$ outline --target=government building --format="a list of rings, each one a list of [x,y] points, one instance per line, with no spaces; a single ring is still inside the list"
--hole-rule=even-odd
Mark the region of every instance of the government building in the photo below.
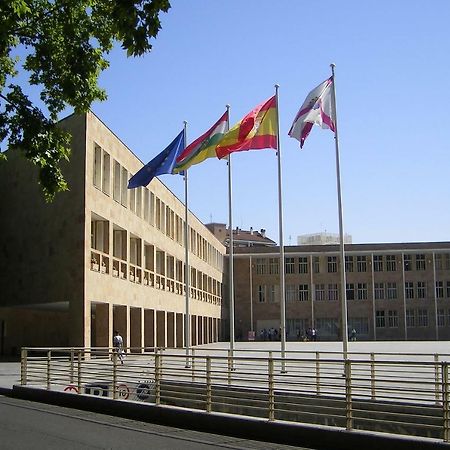
[[[70,163],[63,165],[63,172],[71,190],[57,195],[52,203],[45,203],[37,181],[37,169],[15,151],[7,152],[8,161],[0,166],[0,190],[3,194],[0,203],[0,262],[1,284],[0,311],[0,354],[17,354],[21,346],[61,346],[90,347],[111,346],[113,331],[117,329],[123,337],[125,346],[139,349],[156,346],[181,347],[185,345],[186,294],[185,289],[185,208],[183,203],[155,177],[146,188],[127,189],[128,179],[144,165],[93,113],[73,115],[61,121],[61,126],[73,134]],[[194,345],[218,341],[221,334],[223,311],[222,288],[226,247],[190,212],[188,218],[189,278],[189,315],[190,343]]]

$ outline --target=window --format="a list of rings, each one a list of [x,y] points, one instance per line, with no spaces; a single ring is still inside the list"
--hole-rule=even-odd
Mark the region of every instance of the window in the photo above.
[[[357,296],[358,300],[366,300],[368,297],[367,283],[358,283],[357,286]]]
[[[353,272],[354,270],[354,257],[352,256],[345,256],[345,271],[348,272]]]
[[[450,281],[447,281],[446,284],[446,297],[449,298],[450,298]]]
[[[391,328],[397,328],[398,326],[398,312],[394,310],[389,310],[388,313],[388,327]]]
[[[136,208],[136,189],[130,189],[129,198],[129,207],[132,212],[134,212],[136,211],[135,206]]]
[[[298,294],[297,286],[295,285],[286,285],[286,301],[289,302],[293,302],[298,300],[298,299],[297,292]]]
[[[142,215],[142,188],[140,187],[133,189],[136,190],[136,213],[140,218]]]
[[[294,274],[295,272],[295,259],[290,257],[285,259],[285,273],[288,274]]]
[[[360,272],[366,272],[367,270],[367,265],[366,256],[357,256],[357,271]]]
[[[368,319],[365,317],[361,318],[349,318],[348,321],[348,329],[350,330],[355,329],[356,333],[357,331],[357,336],[366,335],[368,335],[369,331]]]
[[[436,298],[438,298],[440,299],[444,297],[444,292],[443,281],[436,281]]]
[[[415,326],[415,311],[412,309],[406,309],[406,324],[408,328],[416,327]]]
[[[299,287],[299,300],[302,301],[308,301],[309,299],[309,288],[307,284],[300,284]]]
[[[320,273],[320,261],[319,257],[315,256],[313,259],[313,269],[314,273]]]
[[[374,270],[375,272],[379,272],[383,271],[383,256],[381,255],[374,255],[373,260],[374,258]]]
[[[266,260],[263,258],[257,258],[256,261],[256,273],[260,275],[266,274],[267,273],[267,269]]]
[[[329,256],[328,259],[328,273],[333,273],[337,272],[337,257],[335,256]]]
[[[405,282],[405,295],[407,299],[413,299],[414,297],[414,289],[413,282]]]
[[[449,270],[450,268],[450,253],[446,253],[445,255],[444,253],[444,268],[445,270]]]
[[[412,256],[410,255],[404,255],[404,271],[411,271],[412,269]]]
[[[325,300],[325,289],[324,284],[317,284],[315,287],[315,300],[317,301],[321,301]]]
[[[390,299],[396,299],[397,297],[397,284],[394,282],[388,282],[387,285],[387,298]]]
[[[121,168],[120,164],[116,161],[114,161],[113,166],[114,166],[113,173],[113,199],[118,202],[120,202],[121,186]]]
[[[317,318],[316,323],[317,333],[320,340],[321,338],[336,339],[339,333],[338,320],[334,318]]]
[[[265,286],[261,285],[259,285],[258,288],[258,300],[261,304],[262,303],[266,302],[265,290]]]
[[[417,254],[416,257],[416,270],[425,270],[426,266],[425,254]]]
[[[299,273],[304,274],[308,273],[308,258],[306,257],[299,257]]]
[[[126,169],[122,167],[121,186],[121,204],[125,207],[127,207],[128,190],[127,186],[128,180],[128,173]]]
[[[110,155],[106,152],[104,150],[103,155],[102,176],[102,189],[105,194],[110,195],[111,191],[111,172]]]
[[[428,313],[427,309],[418,309],[417,320],[417,326],[420,327],[427,327],[428,325]]]
[[[445,310],[443,309],[438,309],[437,312],[437,317],[438,327],[444,327],[445,325]]]
[[[275,288],[275,285],[271,285],[267,286],[267,299],[269,303],[275,303],[277,300]]]
[[[347,283],[346,286],[346,292],[347,300],[354,300],[355,298],[355,287],[353,283]]]
[[[380,300],[385,298],[385,288],[384,283],[380,282],[382,283],[374,283],[375,297],[376,300]]]
[[[426,298],[426,282],[422,281],[418,281],[420,282],[417,282],[417,298],[422,298],[420,299]]]
[[[376,328],[383,328],[386,326],[385,321],[385,311],[383,310],[377,310],[376,313]]]
[[[435,254],[435,266],[436,270],[442,270],[443,268],[443,255],[441,254]]]
[[[276,258],[269,258],[269,274],[278,274],[279,272],[279,260]]]
[[[333,301],[337,301],[338,299],[338,286],[335,282],[334,284],[328,284],[328,300]]]
[[[94,174],[93,183],[97,188],[101,189],[102,173],[101,175],[102,163],[102,148],[97,145],[95,145],[94,150]]]
[[[396,259],[395,255],[387,255],[386,258],[386,267],[387,271],[392,272],[397,270],[396,267]]]

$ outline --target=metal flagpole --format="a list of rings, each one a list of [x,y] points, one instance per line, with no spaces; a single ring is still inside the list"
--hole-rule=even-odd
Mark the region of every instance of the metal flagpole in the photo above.
[[[332,108],[334,108],[335,134],[336,162],[337,184],[338,203],[339,221],[340,245],[340,251],[341,293],[341,320],[343,351],[344,359],[347,359],[348,343],[347,316],[347,306],[346,285],[345,262],[344,236],[343,219],[342,196],[341,191],[340,168],[339,143],[338,136],[338,127],[336,101],[335,80],[335,64],[333,63],[329,66],[331,66],[333,80],[332,87]]]
[[[281,152],[279,132],[279,120],[278,103],[279,105],[278,95],[279,85],[275,84],[276,105],[277,127],[277,149],[278,171],[278,189],[279,211],[279,234],[280,256],[279,270],[280,272],[280,319],[281,322],[280,327],[280,331],[282,367],[282,373],[285,369],[286,333],[286,316],[285,293],[285,271],[284,254],[283,231],[282,195],[282,182],[281,159]]]
[[[190,289],[190,277],[189,254],[188,207],[188,170],[184,169],[185,193],[185,227],[184,231],[185,243],[185,275],[184,273],[185,281],[185,336],[186,358],[186,367],[190,367],[190,358],[189,360],[191,339],[190,328],[189,293]],[[184,120],[184,141],[186,147],[187,137],[187,122]]]
[[[228,156],[228,196],[229,218],[229,291],[230,307],[229,311],[230,329],[230,349],[231,357],[232,359],[235,345],[235,326],[234,322],[235,318],[234,307],[234,248],[233,233],[232,210],[232,182],[231,159],[231,153]],[[229,115],[230,105],[226,105],[227,111],[227,132],[229,129]]]

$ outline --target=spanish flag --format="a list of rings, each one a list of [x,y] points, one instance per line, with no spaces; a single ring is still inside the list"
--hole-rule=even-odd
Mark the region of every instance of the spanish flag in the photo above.
[[[256,107],[226,133],[216,147],[216,151],[217,157],[221,159],[229,155],[230,153],[255,149],[261,149],[270,148],[277,149],[277,137],[278,133],[276,96],[274,96]]]

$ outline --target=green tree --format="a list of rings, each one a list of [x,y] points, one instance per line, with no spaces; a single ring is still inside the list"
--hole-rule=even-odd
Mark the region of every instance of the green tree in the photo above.
[[[158,14],[169,11],[170,4],[169,0],[0,0],[0,144],[11,150],[21,151],[39,169],[39,181],[46,199],[51,201],[56,193],[69,189],[59,167],[61,160],[69,158],[70,135],[57,126],[58,114],[68,107],[72,107],[76,113],[86,112],[94,100],[106,100],[106,92],[98,86],[98,76],[110,65],[105,57],[118,41],[129,56],[141,56],[152,49],[151,41],[161,28]],[[29,84],[40,93],[40,101],[33,103],[25,92]],[[0,164],[6,161],[5,153],[0,150]]]

